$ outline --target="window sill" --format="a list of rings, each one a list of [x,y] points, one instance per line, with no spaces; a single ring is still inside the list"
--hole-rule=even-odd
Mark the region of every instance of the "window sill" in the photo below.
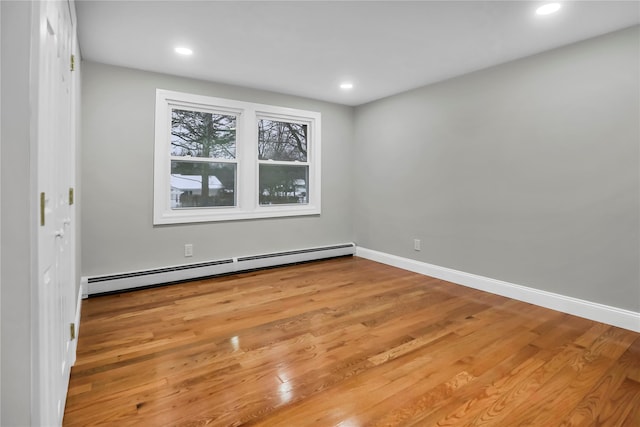
[[[307,206],[303,207],[297,206],[270,206],[268,207],[260,207],[255,210],[251,211],[236,209],[209,209],[205,208],[195,209],[175,210],[167,211],[160,215],[154,217],[154,225],[179,224],[242,220],[251,220],[271,218],[300,216],[317,215],[321,215],[321,210],[319,206]]]

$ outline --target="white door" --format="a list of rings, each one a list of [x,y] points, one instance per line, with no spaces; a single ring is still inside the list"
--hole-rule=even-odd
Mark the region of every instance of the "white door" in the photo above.
[[[69,189],[73,187],[74,163],[71,154],[75,150],[71,116],[72,104],[70,64],[73,28],[67,1],[38,2],[40,35],[38,76],[37,147],[38,194],[40,205],[38,233],[37,345],[36,350],[37,368],[34,392],[37,400],[36,422],[41,425],[61,425],[70,370],[71,346],[70,325],[75,315],[74,290],[74,256],[71,243],[74,237],[73,207],[70,203]]]

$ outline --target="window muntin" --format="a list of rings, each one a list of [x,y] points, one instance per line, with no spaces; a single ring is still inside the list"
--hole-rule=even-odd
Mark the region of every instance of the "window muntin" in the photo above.
[[[321,177],[320,154],[320,113],[183,93],[158,89],[156,93],[156,128],[154,174],[154,224],[165,224],[320,214]]]

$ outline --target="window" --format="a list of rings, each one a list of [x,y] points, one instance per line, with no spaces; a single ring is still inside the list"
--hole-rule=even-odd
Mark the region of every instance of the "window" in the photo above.
[[[154,197],[154,224],[165,224],[320,214],[320,113],[175,92],[158,89],[156,95]]]
[[[185,209],[197,207],[230,207],[235,206],[237,160],[236,159],[236,129],[237,115],[228,113],[171,108],[170,154],[171,168],[170,175],[171,209]]]
[[[260,205],[300,203],[308,203],[309,164],[307,154],[307,124],[277,121],[273,119],[258,118],[258,152]]]

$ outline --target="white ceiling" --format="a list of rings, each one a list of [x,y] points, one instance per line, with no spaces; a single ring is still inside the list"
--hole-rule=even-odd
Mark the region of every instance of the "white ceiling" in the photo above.
[[[627,27],[640,23],[640,1],[564,1],[559,13],[542,17],[534,14],[541,1],[186,1],[98,1],[76,0],[81,51],[84,59],[110,64],[274,91],[350,105],[358,105],[397,93]],[[182,57],[173,52],[177,45],[189,46],[195,52],[191,57]],[[346,80],[352,81],[355,87],[349,91],[340,90],[339,84]]]

